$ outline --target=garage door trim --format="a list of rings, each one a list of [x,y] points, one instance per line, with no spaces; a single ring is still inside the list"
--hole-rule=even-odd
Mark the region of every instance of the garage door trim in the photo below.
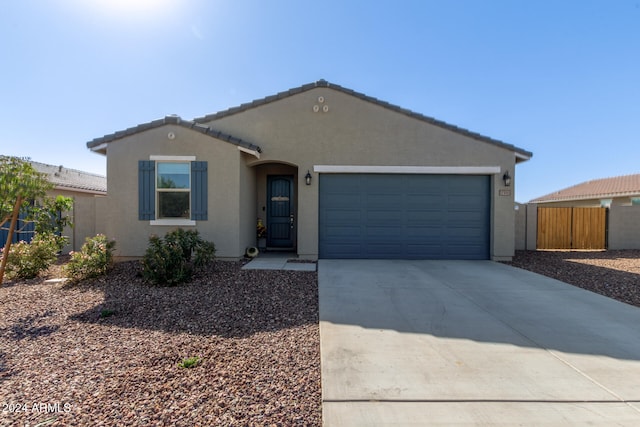
[[[314,165],[313,170],[317,173],[351,173],[356,174],[367,173],[371,174],[375,173],[384,174],[435,174],[458,175],[486,175],[497,174],[501,172],[500,166],[374,166],[370,165],[366,166],[360,165]]]

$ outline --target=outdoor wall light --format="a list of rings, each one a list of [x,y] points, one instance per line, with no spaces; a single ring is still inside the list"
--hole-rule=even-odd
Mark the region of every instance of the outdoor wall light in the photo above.
[[[306,185],[311,185],[312,175],[311,175],[309,170],[308,170],[306,175],[305,176],[305,181]]]
[[[511,177],[508,170],[504,173],[504,174],[502,178],[504,182],[504,185],[508,187],[509,186],[511,185]]]

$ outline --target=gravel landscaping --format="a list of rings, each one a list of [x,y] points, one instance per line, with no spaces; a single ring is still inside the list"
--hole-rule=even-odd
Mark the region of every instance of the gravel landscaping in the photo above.
[[[47,277],[16,283],[4,283],[0,294],[0,425],[101,426],[161,425],[184,426],[233,425],[260,426],[321,425],[321,400],[317,277],[316,272],[240,270],[241,262],[215,262],[190,284],[176,287],[151,287],[142,281],[138,262],[124,262],[116,265],[108,277],[73,286],[44,281],[59,276],[60,266],[51,268]],[[197,365],[191,368],[179,367],[182,361],[192,356]]]
[[[317,276],[314,272],[260,270],[241,270],[242,262],[216,262],[195,277],[193,283],[176,287],[152,287],[142,281],[138,262],[119,263],[107,277],[75,285],[45,280],[62,276],[60,265],[52,267],[44,277],[28,281],[4,283],[0,294],[0,425],[32,426],[140,426],[155,425],[200,426],[217,425],[270,426],[321,425],[321,399]],[[621,301],[640,307],[640,250],[597,252],[553,251],[518,251],[510,265],[539,273]],[[179,366],[189,357],[196,365],[190,368]]]
[[[635,306],[640,307],[640,250],[611,250],[609,251],[517,251],[513,261],[507,264],[554,278],[573,285]]]

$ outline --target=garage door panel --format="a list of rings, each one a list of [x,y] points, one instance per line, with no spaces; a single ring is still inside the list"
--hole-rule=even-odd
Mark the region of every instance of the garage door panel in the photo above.
[[[413,241],[421,239],[440,239],[443,234],[444,228],[439,226],[426,226],[422,227],[408,227],[406,240],[409,241]]]
[[[362,174],[321,174],[320,179],[320,258],[327,258],[475,259],[487,259],[489,242],[489,217],[490,201],[488,176],[416,175]]]
[[[399,205],[403,202],[402,197],[395,192],[387,194],[376,194],[368,195],[366,199],[366,207],[369,209],[373,209],[382,207],[386,207],[393,206],[393,204]]]
[[[390,244],[392,243],[378,243],[374,242],[367,245],[367,251],[369,255],[385,255],[389,253],[395,253],[401,250],[402,248],[400,243]]]
[[[406,204],[407,208],[412,209],[431,209],[435,206],[442,206],[446,203],[446,199],[442,195],[426,194],[420,194],[417,193],[413,194],[406,194]]]
[[[437,210],[413,210],[405,212],[405,218],[408,224],[417,225],[423,224],[425,225],[443,221],[445,214],[444,212]]]
[[[402,228],[397,226],[370,226],[365,228],[364,234],[367,241],[372,241],[379,240],[383,239],[385,242],[389,241],[400,240],[395,238],[402,233]]]
[[[399,209],[391,209],[387,210],[377,210],[365,212],[365,214],[367,225],[379,223],[384,224],[392,224],[399,221],[403,217],[403,212]]]
[[[361,238],[361,231],[360,227],[352,226],[333,226],[331,227],[327,227],[326,231],[329,238],[341,238],[341,241],[347,241],[347,239],[351,237],[353,242],[359,242]]]
[[[325,201],[325,208],[335,208],[340,207],[344,208],[346,206],[355,198],[359,198],[359,193],[333,193],[329,194]]]
[[[353,224],[362,220],[362,210],[344,209],[327,209],[325,213],[327,221],[331,224],[340,223]]]

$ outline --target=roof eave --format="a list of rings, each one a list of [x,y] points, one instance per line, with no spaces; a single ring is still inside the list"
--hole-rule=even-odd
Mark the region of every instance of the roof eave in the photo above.
[[[187,121],[183,120],[178,116],[167,116],[164,118],[145,123],[95,139],[86,143],[87,147],[92,151],[105,155],[107,150],[108,144],[117,140],[132,136],[145,131],[161,127],[167,125],[176,125],[199,132],[206,135],[258,153],[262,151],[260,147],[249,142],[193,121]]]
[[[76,187],[77,186],[65,185],[55,184],[54,186],[54,190],[65,191],[71,191],[80,193],[84,193],[98,195],[106,195],[107,191],[105,190],[91,189]]]
[[[524,162],[530,160],[533,155],[532,153],[524,151],[514,151],[516,164]]]

